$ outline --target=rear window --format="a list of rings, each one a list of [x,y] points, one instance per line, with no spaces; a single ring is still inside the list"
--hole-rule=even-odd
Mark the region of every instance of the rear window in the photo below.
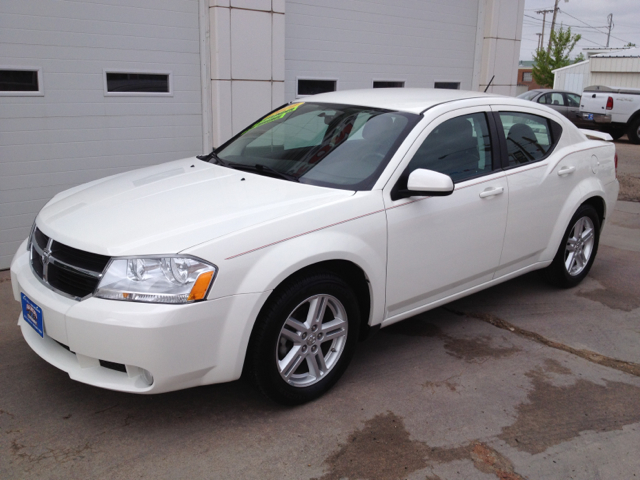
[[[528,91],[521,94],[516,97],[519,98],[526,100],[530,100],[534,98],[538,93],[537,91]]]

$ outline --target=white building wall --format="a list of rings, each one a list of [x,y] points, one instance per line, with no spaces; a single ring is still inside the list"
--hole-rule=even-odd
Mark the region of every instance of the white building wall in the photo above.
[[[41,67],[44,92],[42,96],[0,95],[0,268],[7,268],[18,246],[27,235],[37,212],[55,194],[76,185],[131,169],[200,153],[203,145],[198,2],[182,0],[127,0],[101,1],[1,0],[0,5],[0,65],[4,67]],[[104,69],[114,69],[171,72],[172,96],[106,96],[104,86]]]
[[[640,57],[593,57],[590,59],[591,63],[591,70],[594,72],[628,73],[632,72],[636,73],[640,73]]]
[[[452,0],[445,3],[427,1],[401,0],[376,2],[353,0],[287,0],[285,58],[286,70],[285,97],[289,101],[296,97],[297,78],[337,80],[337,89],[342,90],[361,88],[371,88],[374,80],[404,81],[406,87],[433,87],[435,82],[459,82],[461,89],[472,89],[478,15],[478,0]]]
[[[592,57],[585,61],[559,69],[554,70],[554,89],[573,91],[580,94],[586,87],[593,85],[600,85],[633,88],[640,88],[640,57]]]
[[[640,57],[593,57],[590,59],[593,84],[632,88],[640,88]]]
[[[614,73],[612,72],[593,72],[591,77],[592,81],[591,85],[602,85],[614,87],[636,88],[640,88],[640,73],[630,72],[625,73],[621,72]]]
[[[484,91],[490,81],[491,83],[487,91],[504,95],[515,96],[517,92],[517,75],[524,10],[524,0],[482,0],[479,16],[480,21],[484,21],[482,51],[478,90]]]
[[[366,0],[287,0],[285,13],[285,0],[209,0],[209,26],[211,33],[211,85],[214,146],[218,146],[269,110],[297,97],[297,79],[336,80],[338,90],[372,87],[373,81],[402,81],[406,87],[434,87],[435,82],[453,82],[468,90],[484,89],[493,74],[497,75],[489,90],[515,96],[518,58],[524,5],[524,0],[453,0],[446,2],[407,0],[384,0],[375,2]]]
[[[284,103],[284,68],[285,0],[210,0],[209,6],[211,39],[211,73],[213,144],[217,147],[257,119],[276,107]]]
[[[558,69],[554,71],[554,89],[564,90],[581,94],[584,88],[593,84],[591,76],[590,65],[590,60],[582,62]]]

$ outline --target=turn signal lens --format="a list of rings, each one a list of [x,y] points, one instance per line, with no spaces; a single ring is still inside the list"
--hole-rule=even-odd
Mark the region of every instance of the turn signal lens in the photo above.
[[[188,301],[193,301],[205,299],[204,298],[207,292],[211,283],[213,276],[214,271],[210,271],[201,274],[196,281],[188,297]]]

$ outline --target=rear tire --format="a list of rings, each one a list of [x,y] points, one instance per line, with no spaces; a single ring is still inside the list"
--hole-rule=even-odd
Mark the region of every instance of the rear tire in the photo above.
[[[611,137],[614,141],[619,139],[620,138],[625,135],[626,132],[624,127],[620,127],[622,128],[614,128],[605,132],[612,136]]]
[[[544,278],[551,284],[564,288],[570,288],[576,286],[587,276],[596,256],[599,242],[600,226],[600,220],[596,211],[591,205],[583,204],[578,209],[569,223],[553,261],[543,272]]]
[[[627,135],[631,144],[640,144],[640,115],[630,123],[627,131]]]
[[[357,299],[353,291],[345,281],[329,272],[319,271],[302,277],[294,277],[276,289],[261,312],[254,328],[247,354],[247,366],[249,377],[262,393],[276,402],[287,405],[301,404],[318,398],[331,388],[340,378],[349,364],[355,350],[360,322],[360,314]]]

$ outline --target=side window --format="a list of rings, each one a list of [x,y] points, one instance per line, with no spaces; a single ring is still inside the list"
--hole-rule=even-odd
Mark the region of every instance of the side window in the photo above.
[[[551,102],[548,101],[547,103],[553,105],[564,106],[564,99],[562,94],[555,92],[557,93],[553,93],[549,94]]]
[[[540,160],[547,156],[555,144],[553,140],[551,121],[541,116],[518,112],[500,112],[500,117],[506,138],[509,166],[515,166]],[[560,137],[558,133],[555,137]]]
[[[445,121],[434,129],[424,141],[410,162],[406,171],[406,175],[419,168],[428,169],[449,175],[455,183],[474,177],[492,172],[492,159],[491,146],[487,121],[484,113],[476,113],[458,117]]]
[[[544,95],[539,98],[538,103],[549,105],[564,106],[564,100],[562,94],[557,92],[555,93],[548,93]]]
[[[567,93],[566,96],[567,102],[569,107],[576,107],[576,108],[580,106],[580,102],[581,98],[579,95]]]

